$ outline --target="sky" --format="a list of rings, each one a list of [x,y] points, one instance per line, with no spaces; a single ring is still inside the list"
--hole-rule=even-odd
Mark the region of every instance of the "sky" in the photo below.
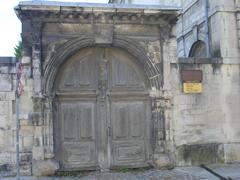
[[[21,30],[21,23],[19,19],[17,17],[13,9],[21,0],[0,0],[0,41],[1,39],[0,48],[0,56],[14,56],[14,48],[19,40],[22,38],[20,38]],[[109,1],[107,0],[59,0],[57,1],[70,2],[79,2],[98,3],[106,3]],[[54,0],[50,0],[48,1],[52,1]]]

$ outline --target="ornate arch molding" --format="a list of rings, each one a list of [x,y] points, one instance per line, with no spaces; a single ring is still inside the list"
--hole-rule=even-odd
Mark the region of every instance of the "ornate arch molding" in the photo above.
[[[43,94],[48,95],[46,96],[51,96],[53,88],[55,77],[60,66],[65,60],[79,50],[86,47],[97,46],[102,46],[106,45],[109,46],[109,44],[96,44],[94,38],[89,36],[89,37],[84,36],[73,40],[70,40],[60,47],[50,60],[50,61],[46,67],[44,74],[42,84],[43,90]],[[114,36],[112,44],[110,44],[111,46],[124,49],[132,55],[136,57],[144,67],[145,72],[149,80],[150,85],[152,89],[160,89],[161,76],[160,73],[159,67],[157,67],[153,61],[147,56],[145,51],[143,47],[133,40],[132,39],[121,36]]]

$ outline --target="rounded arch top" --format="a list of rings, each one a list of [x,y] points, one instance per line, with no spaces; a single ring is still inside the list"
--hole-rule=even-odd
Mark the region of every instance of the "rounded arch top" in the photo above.
[[[160,71],[159,69],[146,54],[146,53],[143,47],[135,41],[129,38],[124,37],[120,36],[114,36],[114,38],[112,44],[95,44],[94,38],[92,37],[88,37],[84,36],[86,37],[82,37],[72,40],[70,40],[65,43],[60,47],[58,49],[54,55],[52,57],[46,67],[44,73],[43,82],[42,80],[43,93],[47,95],[51,95],[53,91],[53,87],[56,75],[57,75],[58,70],[63,63],[70,57],[80,50],[87,47],[105,46],[109,46],[123,49],[129,53],[133,56],[143,65],[145,73],[149,81],[149,83],[152,89],[160,89],[160,84],[161,80]]]
[[[194,42],[192,46],[191,47],[189,54],[189,57],[206,57],[206,46],[204,41],[199,40],[195,42]]]

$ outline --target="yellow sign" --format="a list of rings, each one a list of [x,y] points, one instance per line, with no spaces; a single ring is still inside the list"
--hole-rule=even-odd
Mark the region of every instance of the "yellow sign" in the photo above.
[[[183,83],[183,89],[184,93],[201,93],[203,89],[202,87],[202,83],[196,83],[186,82],[188,83]]]

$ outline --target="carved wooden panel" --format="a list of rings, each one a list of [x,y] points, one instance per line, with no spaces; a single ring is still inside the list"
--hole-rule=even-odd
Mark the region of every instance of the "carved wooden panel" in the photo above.
[[[133,141],[127,140],[129,141],[117,141],[113,143],[112,151],[113,153],[112,162],[112,166],[125,166],[130,167],[128,166],[135,167],[144,166],[145,164],[146,159],[145,156],[145,146],[144,141],[139,141],[135,140]]]
[[[83,52],[86,53],[84,56],[78,56],[80,57],[73,56],[68,62],[64,64],[62,69],[60,73],[60,77],[57,83],[58,89],[58,91],[69,91],[88,90],[92,90],[96,89],[96,85],[97,81],[96,82],[97,66],[97,59],[93,56],[94,52],[93,50],[93,53],[89,53],[90,50]]]
[[[140,71],[139,71],[138,67],[134,62],[134,58],[131,56],[122,51],[117,50],[115,51],[108,51],[108,57],[111,61],[110,62],[110,82],[109,81],[110,87],[108,87],[112,90],[128,90],[126,91],[133,90],[143,90],[145,85],[144,84],[144,80]]]
[[[104,169],[119,166],[129,166],[134,167],[145,166],[148,159],[149,132],[150,122],[148,96],[143,71],[132,56],[121,50],[113,48],[96,47],[94,48],[87,48],[74,55],[63,65],[55,84],[57,97],[59,101],[58,110],[59,121],[57,126],[59,133],[59,139],[56,139],[59,148],[57,157],[59,158],[61,167],[64,170],[95,168],[99,167]]]
[[[135,71],[131,69],[128,65],[122,62],[117,60],[113,60],[112,63],[112,81],[114,86],[128,86],[126,87],[136,86],[140,85],[140,81],[138,76]]]
[[[85,101],[87,102],[70,101],[66,101],[61,103],[61,141],[62,161],[61,163],[64,168],[76,168],[96,166],[96,156],[95,133],[95,116],[96,118],[95,111],[96,113],[95,106],[95,102],[91,102]]]
[[[129,101],[116,101],[111,103],[111,118],[113,131],[112,142],[112,148],[113,146],[112,153],[112,166],[118,166],[125,165],[123,166],[144,164],[146,159],[146,153],[147,153],[145,148],[146,132],[145,130],[148,125],[147,115],[146,102],[142,101]]]
[[[79,169],[89,167],[95,167],[96,165],[96,158],[95,143],[93,142],[64,142],[62,146],[62,151],[61,149],[63,156],[63,160],[62,165],[64,169]]]

